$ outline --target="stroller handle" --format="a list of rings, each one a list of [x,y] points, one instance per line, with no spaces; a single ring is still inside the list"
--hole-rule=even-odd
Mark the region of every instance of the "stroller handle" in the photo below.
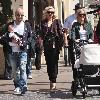
[[[75,40],[75,43],[81,44],[79,43],[86,44],[93,44],[94,43],[93,40],[89,39],[90,40],[82,40],[79,39]]]

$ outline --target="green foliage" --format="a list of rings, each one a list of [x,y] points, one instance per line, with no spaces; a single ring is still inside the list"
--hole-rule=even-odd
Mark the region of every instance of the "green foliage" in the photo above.
[[[3,17],[2,15],[3,18],[0,19],[5,19],[4,22],[4,23],[8,22],[6,21],[10,19],[8,18],[12,18],[13,12],[11,8],[12,3],[11,0],[2,0],[0,1],[1,3],[2,9],[2,13]]]

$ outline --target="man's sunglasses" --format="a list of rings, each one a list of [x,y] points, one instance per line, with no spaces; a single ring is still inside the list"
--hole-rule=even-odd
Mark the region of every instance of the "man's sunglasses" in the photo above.
[[[21,16],[22,17],[25,15],[17,14],[15,15],[19,17]]]
[[[49,14],[54,14],[54,12],[48,11],[46,12]]]

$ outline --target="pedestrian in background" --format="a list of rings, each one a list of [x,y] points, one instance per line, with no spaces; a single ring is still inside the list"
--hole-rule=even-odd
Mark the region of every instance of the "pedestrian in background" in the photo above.
[[[26,71],[27,77],[28,79],[32,79],[32,73],[31,68],[32,70],[32,64],[31,60],[32,50],[31,43],[29,43],[27,47],[27,60]]]
[[[43,40],[44,52],[46,62],[47,66],[47,72],[49,77],[50,83],[50,88],[51,90],[56,88],[56,80],[58,72],[58,66],[59,54],[61,49],[63,45],[62,43],[63,39],[62,28],[61,21],[58,19],[56,19],[55,12],[55,11],[54,7],[50,6],[49,6],[45,8],[43,12],[43,20],[41,22],[41,35]]]
[[[3,50],[5,61],[5,68],[4,75],[4,79],[9,80],[13,79],[12,78],[12,68],[9,57],[10,53],[9,50],[10,46],[9,45],[6,41],[2,41],[2,38],[0,41],[0,44],[4,45],[3,46]],[[6,23],[2,28],[2,33],[1,38],[2,36],[2,35],[7,36],[7,24],[9,23]]]
[[[67,17],[64,22],[63,28],[64,29],[63,32],[64,32],[64,46],[66,51],[67,50],[66,47],[68,47],[68,52],[69,52],[69,59],[71,59],[72,69],[74,68],[74,63],[75,63],[75,57],[74,57],[74,52],[73,52],[73,41],[71,40],[71,33],[70,33],[70,30],[71,30],[73,23],[77,21],[77,18],[76,18],[77,15],[76,14],[77,14],[77,10],[81,9],[82,8],[83,8],[82,5],[80,3],[78,3],[75,5],[75,9],[74,10],[75,10],[75,13]],[[64,54],[66,58],[67,57],[66,54]],[[67,65],[67,63],[64,64]],[[69,39],[68,41],[67,39]],[[67,58],[65,60],[67,60]],[[64,61],[67,62],[67,61]],[[68,38],[67,38],[68,37]],[[66,52],[67,52],[67,51]]]
[[[35,28],[36,37],[35,50],[36,55],[35,60],[35,65],[37,70],[40,70],[41,68],[41,57],[43,49],[43,41],[41,37],[41,35],[40,28],[37,24]]]
[[[27,65],[26,65],[26,74],[27,74],[27,77],[28,79],[32,79],[32,72],[31,69],[32,69],[32,61],[31,61],[31,57],[32,57],[31,55],[32,55],[32,48],[34,48],[34,47],[32,47],[32,45],[31,44],[33,43],[32,41],[33,41],[34,37],[33,37],[34,36],[34,32],[32,32],[31,37],[28,41],[28,44],[27,44]],[[28,20],[25,20],[25,23],[28,23],[29,25],[28,26],[31,26]],[[31,29],[28,29],[32,31]],[[31,28],[31,27],[30,27]],[[34,42],[35,42],[35,41]]]

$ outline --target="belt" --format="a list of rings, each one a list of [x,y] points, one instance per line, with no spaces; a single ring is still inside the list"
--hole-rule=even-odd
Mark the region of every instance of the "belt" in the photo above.
[[[20,54],[22,52],[12,52],[12,54]]]

